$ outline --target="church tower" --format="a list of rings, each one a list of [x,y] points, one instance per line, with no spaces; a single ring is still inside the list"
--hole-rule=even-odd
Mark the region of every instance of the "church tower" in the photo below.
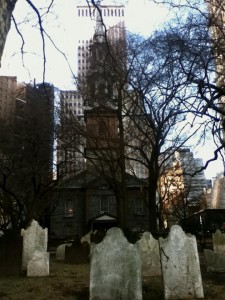
[[[86,78],[86,84],[87,90],[85,102],[85,108],[84,112],[87,134],[85,151],[87,160],[87,169],[99,168],[100,172],[113,172],[117,172],[118,166],[118,149],[119,145],[118,126],[117,106],[113,88],[114,81],[113,66],[114,61],[113,52],[113,46],[108,39],[105,28],[100,7],[100,1],[98,1],[96,9],[97,11],[95,31],[93,38],[93,42],[90,48],[90,70]]]

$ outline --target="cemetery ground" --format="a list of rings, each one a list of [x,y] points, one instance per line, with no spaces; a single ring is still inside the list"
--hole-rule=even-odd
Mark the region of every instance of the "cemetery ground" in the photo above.
[[[89,300],[89,264],[74,265],[61,263],[55,261],[55,256],[51,254],[50,265],[50,277],[30,277],[22,276],[18,277],[14,276],[10,277],[0,277],[0,300],[51,300],[55,299],[60,300]],[[210,300],[225,300],[225,273],[218,273],[206,272],[206,268],[204,260],[203,252],[199,252],[205,299]],[[146,277],[142,279],[143,300],[163,300],[163,286],[161,277]]]

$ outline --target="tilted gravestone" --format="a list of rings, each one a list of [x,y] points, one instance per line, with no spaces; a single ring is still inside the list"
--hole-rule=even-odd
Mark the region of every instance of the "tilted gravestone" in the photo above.
[[[165,299],[193,299],[204,298],[198,253],[196,240],[195,236],[189,235],[187,236],[183,231],[181,227],[177,225],[173,225],[170,230],[170,232],[167,239],[159,239],[161,259],[163,280],[164,290],[164,295]]]
[[[219,230],[215,230],[217,231],[212,235],[213,241],[213,248],[214,252],[224,252],[225,254],[225,233],[223,233]]]
[[[49,254],[50,253],[46,252],[35,250],[33,254],[32,258],[28,263],[27,272],[27,276],[37,277],[38,276],[49,276]]]
[[[65,248],[66,246],[70,246],[73,244],[71,243],[66,243],[59,245],[56,249],[56,261],[58,261],[65,262]]]
[[[114,300],[123,299],[142,300],[141,268],[141,261],[139,245],[138,243],[134,244],[130,244],[125,237],[121,229],[117,228],[110,228],[102,242],[98,244],[91,244],[90,282],[90,300]]]
[[[161,276],[161,266],[159,248],[159,244],[158,240],[154,239],[150,232],[144,232],[141,238],[138,242],[140,245],[141,256],[142,268],[142,276]]]
[[[21,235],[23,238],[23,245],[22,266],[22,271],[26,271],[27,269],[28,262],[32,259],[35,249],[36,250],[43,252],[47,252],[48,231],[48,229],[47,228],[43,229],[38,223],[37,221],[33,220],[32,221],[30,225],[27,229],[21,229]]]
[[[207,271],[208,272],[225,272],[225,252],[215,252],[211,250],[207,249],[204,249],[204,255],[206,263]]]

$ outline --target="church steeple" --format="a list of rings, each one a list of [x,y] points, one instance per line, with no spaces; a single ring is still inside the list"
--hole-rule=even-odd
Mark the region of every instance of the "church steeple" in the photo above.
[[[101,2],[102,1],[98,0],[96,4],[96,20],[95,33],[93,39],[95,42],[102,43],[105,41],[105,25],[104,27],[101,11]]]

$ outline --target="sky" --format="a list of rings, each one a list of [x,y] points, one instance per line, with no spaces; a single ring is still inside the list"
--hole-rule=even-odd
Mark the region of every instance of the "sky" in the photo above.
[[[82,4],[86,3],[85,0],[55,0],[54,10],[48,17],[44,24],[46,31],[60,51],[57,51],[50,41],[46,38],[46,56],[47,60],[45,81],[53,84],[54,86],[64,90],[71,89],[75,89],[71,69],[76,71],[76,37],[81,30],[85,30],[85,28],[79,28],[76,24],[76,6]],[[25,0],[18,0],[14,13],[15,19],[24,38],[25,43],[24,50],[24,56],[21,55],[21,46],[22,44],[20,36],[17,32],[14,25],[12,25],[7,39],[5,48],[2,59],[2,64],[0,70],[0,75],[17,76],[17,81],[29,83],[34,81],[38,82],[42,82],[43,78],[43,63],[41,41],[40,33],[37,27],[37,22],[30,7]],[[130,32],[147,36],[162,23],[169,18],[169,14],[167,10],[161,6],[157,5],[152,0],[102,0],[102,5],[112,3],[125,4],[125,23],[127,28]],[[203,158],[204,163],[208,159],[212,157],[212,143],[208,143],[207,147],[201,147],[194,153],[196,157]],[[222,171],[223,163],[219,160],[209,165],[209,167],[205,172],[206,177],[210,178]],[[33,0],[34,4],[44,7],[50,1],[44,0]]]
[[[14,16],[24,37],[25,42],[24,67],[22,63],[21,50],[21,41],[20,37],[16,31],[14,26],[12,26],[8,36],[5,49],[2,60],[2,66],[0,70],[0,75],[17,75],[18,81],[30,82],[35,78],[37,82],[42,81],[43,65],[41,56],[41,40],[39,32],[36,27],[37,23],[33,20],[34,18],[30,15],[31,9],[25,0],[18,0],[15,10]],[[75,40],[78,33],[85,29],[76,27],[76,6],[87,2],[76,0],[55,0],[54,13],[49,18],[45,26],[47,32],[60,50],[65,54],[73,70],[76,70]],[[101,4],[108,3],[124,3],[126,7],[125,22],[128,30],[132,32],[147,36],[156,26],[166,18],[166,10],[161,8],[149,0],[130,0],[118,1],[108,0],[110,1],[103,0]],[[73,89],[74,87],[71,73],[65,58],[52,46],[50,42],[46,40],[47,45],[46,50],[47,60],[46,81],[52,82],[53,84],[61,89]],[[47,0],[33,0],[34,3],[43,6]]]

